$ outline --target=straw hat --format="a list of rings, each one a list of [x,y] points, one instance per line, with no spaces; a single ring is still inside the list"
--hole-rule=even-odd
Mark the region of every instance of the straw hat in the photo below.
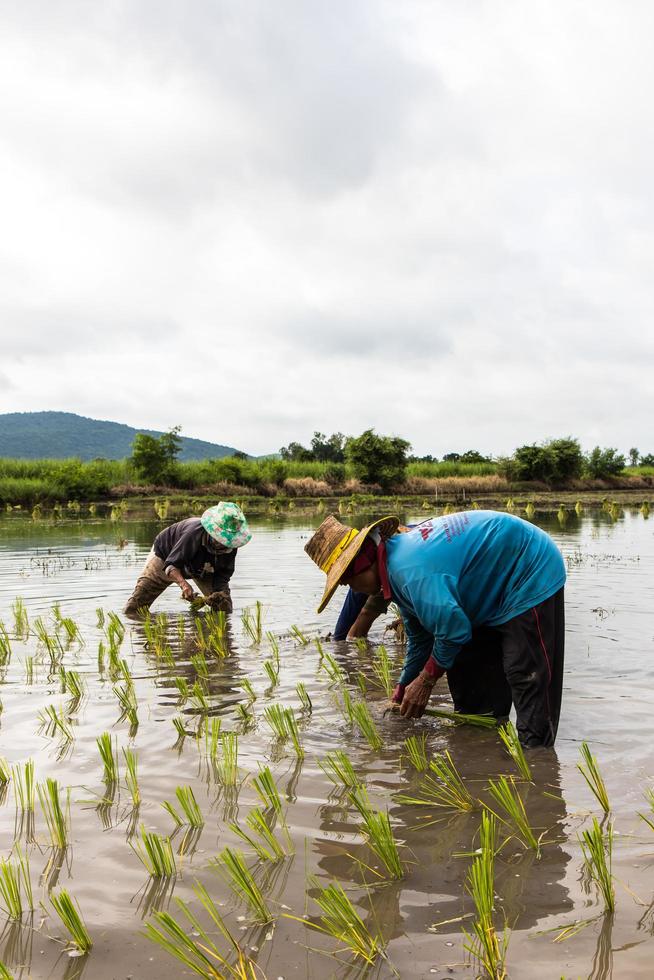
[[[306,545],[304,550],[314,562],[327,576],[325,590],[317,611],[322,612],[330,600],[348,566],[358,554],[371,531],[377,529],[382,539],[387,539],[398,529],[399,521],[394,517],[381,518],[359,530],[343,524],[334,515],[330,515],[323,522]]]

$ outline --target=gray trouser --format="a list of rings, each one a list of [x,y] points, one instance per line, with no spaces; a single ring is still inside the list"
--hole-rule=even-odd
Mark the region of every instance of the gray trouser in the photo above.
[[[165,573],[165,562],[151,551],[137,580],[135,588],[126,605],[124,611],[126,615],[132,615],[142,608],[148,608],[173,582]],[[208,596],[214,592],[214,581],[213,576],[192,578],[192,580],[203,595]],[[221,591],[229,595],[229,585],[223,585]]]

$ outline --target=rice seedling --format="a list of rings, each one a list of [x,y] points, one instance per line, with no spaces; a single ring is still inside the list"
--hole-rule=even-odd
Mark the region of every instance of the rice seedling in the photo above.
[[[503,744],[506,750],[515,763],[524,779],[528,781],[532,781],[532,776],[530,767],[519,739],[517,731],[513,723],[510,721],[498,728],[498,733]]]
[[[279,673],[280,667],[279,662],[271,659],[264,660],[263,666],[273,688],[279,683]]]
[[[390,877],[394,879],[401,879],[404,875],[404,870],[400,857],[397,843],[394,837],[388,812],[376,810],[371,807],[367,791],[365,786],[361,785],[349,792],[349,799],[362,818],[363,822],[363,833],[369,846],[384,865]]]
[[[4,623],[0,622],[0,665],[4,666],[10,662],[12,652],[10,639]]]
[[[210,710],[210,704],[208,700],[208,691],[205,685],[203,685],[202,680],[198,677],[190,691],[189,700],[194,709],[201,714],[208,714]]]
[[[33,760],[29,758],[22,767],[18,764],[12,767],[13,780],[17,806],[21,812],[33,812],[35,799],[34,764]]]
[[[257,794],[266,808],[269,808],[278,814],[282,814],[282,802],[280,794],[271,771],[268,766],[261,768],[259,774],[253,778],[252,783]]]
[[[384,645],[378,646],[373,655],[372,666],[373,674],[389,699],[391,698],[394,689],[393,670],[391,660]]]
[[[284,859],[288,854],[267,822],[264,813],[259,807],[255,807],[247,816],[246,823],[252,834],[258,835],[258,839],[245,831],[235,823],[230,824],[231,830],[246,843],[250,845],[261,860],[274,862]]]
[[[359,652],[364,654],[367,653],[368,647],[368,641],[366,637],[357,637],[354,641],[355,646],[358,651]]]
[[[62,888],[58,894],[53,892],[50,896],[50,902],[70,935],[73,946],[82,953],[87,953],[92,947],[93,943],[82,918],[79,904],[73,901],[67,890]]]
[[[320,666],[325,672],[332,683],[342,686],[346,683],[346,677],[342,670],[332,655],[328,651],[324,651],[321,661]]]
[[[454,712],[432,708],[426,708],[424,714],[432,717],[443,718],[458,724],[465,724],[477,727],[488,728],[493,728],[497,727],[497,720],[493,715],[479,714],[469,714],[458,712]]]
[[[249,679],[245,678],[240,684],[240,686],[245,693],[248,699],[248,703],[251,704],[257,700],[257,695]]]
[[[26,656],[24,663],[25,673],[25,682],[29,685],[33,684],[34,680],[34,656]]]
[[[584,867],[588,875],[595,883],[604,902],[604,908],[606,912],[613,912],[615,908],[615,897],[612,873],[613,824],[609,822],[605,833],[594,816],[592,829],[583,831],[580,840],[582,850],[584,857]]]
[[[209,667],[203,652],[199,651],[198,653],[190,657],[190,662],[195,671],[197,676],[203,681],[208,680],[209,674]]]
[[[271,922],[273,917],[259,888],[252,874],[246,866],[244,856],[239,850],[225,847],[218,857],[211,862],[227,882],[232,890],[248,905],[257,921],[263,923]]]
[[[238,734],[234,732],[220,732],[221,757],[220,760],[216,765],[216,770],[217,776],[222,784],[226,786],[231,786],[236,785],[238,778]]]
[[[27,611],[22,597],[16,597],[12,605],[12,610],[14,621],[14,634],[17,639],[24,640],[29,637],[30,627]]]
[[[64,617],[60,619],[59,624],[65,633],[67,641],[70,644],[77,642],[80,646],[84,646],[84,639],[76,623],[70,617]]]
[[[47,651],[52,665],[54,666],[59,664],[65,653],[61,640],[56,634],[51,635],[42,619],[39,617],[33,622],[33,630],[37,638],[39,645],[43,646]]]
[[[0,757],[0,790],[6,789],[11,779],[11,770],[8,761],[4,757]]]
[[[292,625],[290,631],[291,635],[301,646],[305,646],[309,644],[310,640],[299,628],[297,625]]]
[[[488,787],[490,794],[506,815],[495,814],[504,824],[513,825],[518,837],[522,841],[523,845],[534,850],[537,856],[540,856],[540,840],[536,838],[529,821],[523,801],[515,785],[513,778],[509,781],[502,775],[497,781],[489,780]]]
[[[355,725],[354,710],[354,703],[350,694],[347,688],[343,686],[342,691],[342,695],[343,701],[342,710],[343,716],[350,725]]]
[[[125,782],[131,797],[134,808],[140,805],[141,799],[141,795],[138,780],[138,757],[136,751],[129,748],[123,748],[123,755],[125,762]]]
[[[204,818],[196,799],[191,786],[181,786],[176,788],[175,793],[178,801],[187,823],[192,827],[197,828],[204,826]]]
[[[529,520],[533,519],[536,511],[534,504],[532,502],[528,502],[524,509],[526,515]]]
[[[23,895],[24,893],[28,909],[33,909],[33,898],[28,858],[18,847],[18,860],[0,859],[0,901],[5,912],[10,919],[20,919],[23,913]]]
[[[135,842],[130,841],[130,845],[145,867],[151,877],[158,878],[172,877],[178,874],[172,845],[169,837],[165,837],[148,831],[142,823],[140,830],[140,839]]]
[[[66,804],[62,807],[60,796],[60,787],[58,781],[48,777],[45,784],[37,784],[37,791],[43,814],[48,830],[52,846],[59,849],[67,848],[70,822],[70,790],[66,794]]]
[[[301,710],[307,714],[311,714],[313,706],[311,699],[304,683],[300,681],[296,686],[296,691],[301,704]]]
[[[205,754],[210,760],[215,761],[217,755],[221,725],[221,719],[215,716],[210,718],[204,728],[205,750]]]
[[[298,758],[303,758],[305,754],[300,741],[299,731],[293,707],[288,707],[284,709],[286,725],[286,729],[291,739],[295,753]]]
[[[366,696],[368,689],[367,679],[363,673],[359,671],[356,675],[356,682],[362,697]]]
[[[261,602],[257,601],[254,608],[254,613],[252,613],[249,607],[245,607],[242,612],[241,617],[242,626],[245,634],[249,637],[253,645],[260,645],[262,637],[262,606]]]
[[[204,980],[254,980],[263,976],[255,964],[241,948],[225,923],[216,906],[204,887],[196,882],[193,890],[213,923],[231,946],[231,953],[226,954],[221,951],[185,901],[177,899],[178,905],[191,926],[191,935],[168,912],[156,911],[153,917],[157,925],[146,923],[146,936]]]
[[[483,811],[480,832],[480,845],[479,852],[474,858],[467,876],[466,888],[473,900],[476,913],[472,934],[463,929],[466,940],[464,947],[482,966],[487,976],[493,980],[503,980],[506,976],[505,965],[507,941],[506,931],[500,942],[493,923],[494,899],[494,866],[496,827],[494,815]]]
[[[417,772],[425,772],[428,767],[428,762],[426,752],[426,735],[419,736],[411,735],[404,742],[405,751],[410,763]]]
[[[249,704],[238,703],[236,706],[236,711],[238,719],[242,726],[242,730],[246,731],[253,727],[255,720],[254,712],[252,710]]]
[[[69,710],[73,706],[77,706],[86,694],[86,685],[83,677],[79,672],[72,670],[68,671],[62,666],[60,673],[62,692],[67,693],[71,695],[71,700],[69,703]]]
[[[190,690],[186,678],[179,676],[175,676],[173,681],[180,695],[178,704],[182,705],[187,701],[190,695]]]
[[[289,736],[287,730],[284,709],[280,704],[274,704],[267,707],[264,711],[264,718],[276,737],[281,741],[285,741]]]
[[[135,690],[131,680],[121,685],[115,685],[112,690],[118,701],[121,712],[119,720],[127,719],[133,729],[138,728],[138,707]]]
[[[95,740],[98,748],[103,765],[105,783],[115,785],[118,780],[118,759],[117,755],[116,740],[108,732],[104,732]]]
[[[348,789],[358,787],[361,781],[353,767],[351,761],[344,751],[340,750],[333,750],[327,752],[323,760],[318,760],[318,764],[323,771],[332,782],[336,785],[341,785]]]
[[[155,500],[153,503],[153,507],[157,516],[161,521],[165,521],[167,517],[170,505],[170,500],[166,497],[161,500]]]
[[[399,802],[418,805],[438,806],[455,809],[465,812],[469,812],[479,807],[479,803],[469,792],[448,751],[443,755],[430,761],[429,766],[430,771],[421,781],[419,785],[420,796],[416,797],[399,794],[396,798]]]
[[[40,730],[43,730],[50,737],[54,737],[58,735],[62,741],[66,743],[72,741],[74,737],[73,729],[65,715],[62,707],[57,708],[53,705],[48,705],[37,715],[39,722]]]
[[[329,935],[345,945],[355,957],[363,960],[371,965],[379,955],[383,955],[385,944],[381,934],[372,934],[357,912],[341,885],[337,882],[333,882],[323,889],[315,877],[309,877],[309,885],[318,892],[314,900],[321,910],[320,924],[304,920],[306,925]]]
[[[108,624],[106,633],[108,641],[111,645],[115,645],[120,647],[124,639],[125,633],[125,627],[118,615],[114,612],[108,612]]]
[[[600,804],[605,814],[610,811],[610,804],[606,787],[598,766],[596,758],[593,756],[587,743],[584,741],[581,746],[580,753],[582,757],[582,762],[577,764],[577,768],[584,778],[589,788]]]
[[[650,506],[649,501],[644,501],[640,509],[642,515],[646,520],[649,516],[650,512]]]
[[[314,641],[317,651],[319,655],[318,670],[322,667],[323,662],[325,653],[323,646],[319,638],[315,637]]]
[[[366,703],[361,701],[353,705],[352,714],[356,725],[372,749],[377,750],[381,749],[383,745],[383,741]]]
[[[644,794],[646,800],[650,807],[651,815],[646,815],[639,812],[639,816],[644,820],[653,831],[654,829],[654,789],[648,788]]]
[[[96,610],[96,625],[98,629],[103,629],[105,624],[105,614],[104,610],[99,606]]]

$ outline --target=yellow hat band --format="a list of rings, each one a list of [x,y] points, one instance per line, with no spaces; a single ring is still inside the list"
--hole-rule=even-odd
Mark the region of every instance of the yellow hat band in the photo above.
[[[323,572],[328,573],[332,566],[348,545],[359,532],[355,529],[350,529],[320,567]]]

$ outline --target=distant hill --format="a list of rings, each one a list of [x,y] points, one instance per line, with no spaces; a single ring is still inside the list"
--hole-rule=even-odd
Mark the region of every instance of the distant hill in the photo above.
[[[66,412],[44,411],[0,414],[0,456],[25,459],[78,457],[83,460],[91,460],[97,458],[122,459],[131,455],[133,438],[139,432],[158,437],[162,432],[141,428],[137,429],[117,422],[96,420]],[[226,457],[237,451],[232,447],[181,436],[182,446],[178,460],[187,461]]]

